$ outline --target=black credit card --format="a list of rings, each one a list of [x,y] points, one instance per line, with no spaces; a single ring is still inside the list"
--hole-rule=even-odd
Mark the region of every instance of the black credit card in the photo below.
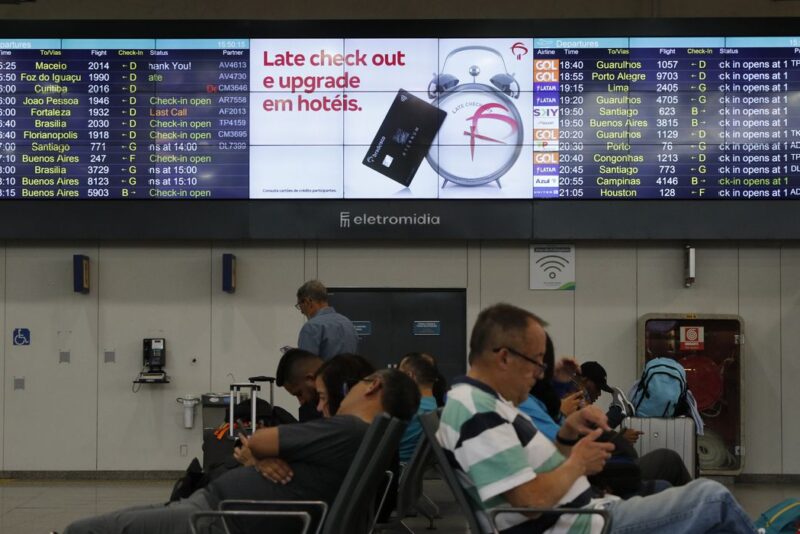
[[[430,149],[432,142],[448,113],[400,88],[391,106],[362,162],[366,166],[406,186],[410,185],[422,161]]]

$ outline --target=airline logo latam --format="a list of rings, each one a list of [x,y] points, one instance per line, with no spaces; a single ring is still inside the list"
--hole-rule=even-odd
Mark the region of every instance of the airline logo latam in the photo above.
[[[339,228],[350,228],[353,226],[437,226],[441,224],[441,219],[439,215],[432,215],[428,213],[419,214],[415,213],[408,215],[370,215],[365,213],[354,215],[347,211],[340,212]]]

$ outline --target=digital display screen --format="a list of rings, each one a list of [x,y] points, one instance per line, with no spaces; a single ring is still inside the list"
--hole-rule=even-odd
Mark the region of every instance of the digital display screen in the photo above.
[[[520,37],[497,38],[107,39],[0,39],[0,199],[533,199],[540,200],[715,199],[788,199],[800,197],[800,38],[786,37]]]

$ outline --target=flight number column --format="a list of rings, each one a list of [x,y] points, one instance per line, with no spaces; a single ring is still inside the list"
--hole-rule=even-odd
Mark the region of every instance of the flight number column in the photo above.
[[[142,179],[142,167],[147,158],[147,143],[148,127],[145,115],[148,98],[155,93],[155,85],[149,74],[147,59],[156,42],[150,39],[65,39],[62,43],[65,57],[73,72],[81,76],[77,101],[70,112],[79,134],[74,146],[76,158],[68,167],[69,172],[77,176],[79,180],[76,184],[80,197],[92,199],[113,198],[139,198]]]
[[[636,65],[636,78],[631,85],[631,114],[637,118],[630,123],[637,133],[631,135],[631,155],[636,161],[639,198],[703,198],[715,196],[720,173],[720,144],[723,140],[725,107],[719,100],[719,89],[725,76],[720,52],[724,42],[724,38],[631,38],[631,62]]]

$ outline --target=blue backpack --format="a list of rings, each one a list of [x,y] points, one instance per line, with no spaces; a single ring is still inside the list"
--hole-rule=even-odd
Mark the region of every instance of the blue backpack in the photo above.
[[[756,528],[765,534],[782,534],[789,533],[794,534],[800,530],[800,500],[792,498],[790,498],[774,506],[763,513],[755,523]]]
[[[685,370],[681,364],[675,360],[665,357],[651,359],[646,365],[631,400],[637,417],[674,417],[680,415],[687,415],[688,409],[686,398],[687,387]]]

